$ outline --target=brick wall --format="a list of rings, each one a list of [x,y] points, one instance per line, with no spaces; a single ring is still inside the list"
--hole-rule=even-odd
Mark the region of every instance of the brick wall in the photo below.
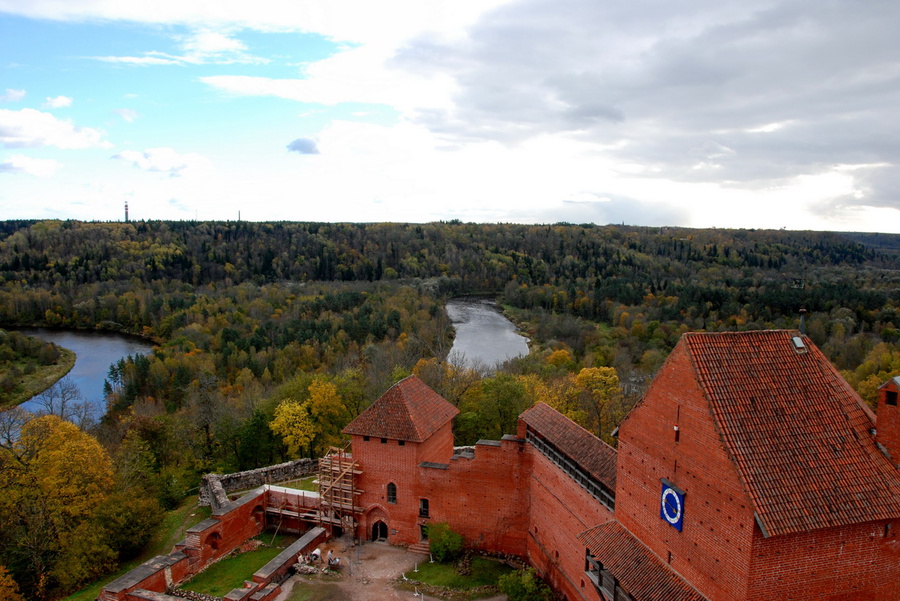
[[[367,441],[361,436],[352,436],[353,459],[359,463],[363,472],[357,482],[357,487],[363,491],[360,497],[360,505],[368,510],[361,518],[359,536],[364,540],[370,540],[373,525],[378,521],[385,522],[390,527],[388,541],[394,544],[413,544],[419,538],[411,539],[409,533],[416,528],[415,521],[418,510],[417,476],[420,452],[418,443],[407,442],[401,446],[397,440],[388,439],[383,444],[380,438],[372,437]],[[388,503],[386,486],[393,482],[397,491],[397,503]],[[433,442],[425,452],[427,456],[434,456],[429,451],[436,446]],[[444,460],[449,461],[449,454]],[[452,433],[449,434],[452,444]]]
[[[891,463],[896,467],[900,467],[900,403],[897,398],[900,394],[896,381],[892,379],[878,390],[877,419],[876,423],[877,441],[889,452]],[[887,401],[891,399],[891,404]]]
[[[363,539],[371,538],[372,525],[383,520],[389,527],[389,543],[411,545],[422,541],[421,527],[431,523],[446,521],[466,538],[468,544],[486,550],[525,554],[526,507],[521,503],[523,472],[519,459],[522,443],[510,441],[478,445],[473,458],[452,458],[452,432],[449,424],[422,444],[408,442],[401,446],[394,439],[382,444],[377,438],[353,437],[354,459],[359,462],[363,473],[357,485],[364,491],[360,504],[368,509],[360,523]],[[396,485],[396,503],[387,502],[387,483]],[[429,517],[420,517],[421,499],[428,499]],[[422,462],[430,462],[434,467],[421,467]]]
[[[527,459],[527,486],[529,505],[527,551],[526,555],[529,561],[552,586],[571,600],[581,599],[593,601],[600,599],[593,586],[584,576],[585,547],[575,538],[579,534],[594,526],[610,521],[614,517],[611,512],[541,453],[528,444],[526,453]]]
[[[620,426],[615,518],[665,562],[712,601],[747,599],[753,538],[755,525],[752,506],[729,459],[702,394],[694,379],[689,359],[683,347],[677,347],[654,381],[643,401]],[[680,533],[660,517],[662,478],[667,479],[685,492],[683,528]],[[678,442],[674,437],[678,425]]]
[[[758,530],[754,540],[753,561],[749,599],[779,599],[787,601],[896,601],[900,596],[900,521],[892,522],[879,521],[840,528],[832,528],[765,539]]]
[[[527,502],[523,500],[523,491],[527,485],[528,469],[523,459],[524,443],[513,438],[502,441],[491,441],[476,445],[473,458],[459,457],[452,460],[447,470],[436,468],[419,468],[419,496],[429,500],[430,517],[417,519],[418,524],[448,522],[453,530],[461,534],[469,546],[486,551],[525,555],[525,536],[528,526]]]

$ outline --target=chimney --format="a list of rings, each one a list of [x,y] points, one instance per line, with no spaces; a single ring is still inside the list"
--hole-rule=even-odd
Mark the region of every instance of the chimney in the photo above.
[[[799,310],[800,318],[800,325],[799,327],[801,335],[806,335],[806,316],[808,312],[804,307]]]
[[[876,419],[876,442],[882,450],[886,451],[892,464],[900,469],[900,406],[898,406],[898,396],[900,396],[900,377],[895,377],[883,384],[878,391],[878,401]]]

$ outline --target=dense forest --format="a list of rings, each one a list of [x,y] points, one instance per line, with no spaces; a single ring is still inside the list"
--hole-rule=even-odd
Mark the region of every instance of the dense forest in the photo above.
[[[445,223],[413,224],[8,221],[0,223],[0,327],[32,325],[121,331],[153,340],[152,355],[129,357],[109,368],[106,414],[100,423],[73,425],[52,415],[33,420],[14,409],[0,414],[0,486],[17,493],[0,502],[0,590],[7,569],[29,599],[53,598],[94,578],[139,551],[140,535],[123,540],[108,524],[135,523],[150,532],[164,509],[178,505],[204,472],[246,469],[301,455],[318,455],[342,443],[341,428],[395,381],[414,372],[461,409],[455,425],[458,445],[514,431],[516,415],[536,401],[546,401],[614,445],[611,433],[684,332],[799,327],[799,309],[806,309],[805,330],[869,403],[886,378],[900,373],[900,236],[751,230],[703,230],[562,224],[534,225]],[[532,353],[493,370],[447,362],[453,334],[442,305],[449,297],[466,294],[493,295],[532,339]],[[64,500],[35,498],[74,444],[96,469],[82,476],[95,495],[71,516]]]

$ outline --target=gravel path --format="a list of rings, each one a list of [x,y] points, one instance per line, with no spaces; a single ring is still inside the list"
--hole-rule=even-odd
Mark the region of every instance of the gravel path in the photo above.
[[[301,587],[310,594],[310,601],[420,601],[423,597],[416,597],[413,591],[402,590],[394,586],[394,580],[415,567],[416,563],[427,561],[429,557],[383,543],[365,543],[360,547],[352,546],[345,538],[326,542],[321,548],[323,555],[330,550],[341,559],[341,570],[339,575],[321,574],[310,576],[297,575],[285,583],[283,592],[275,601],[288,601],[295,597],[295,588]],[[505,594],[481,601],[506,601]]]

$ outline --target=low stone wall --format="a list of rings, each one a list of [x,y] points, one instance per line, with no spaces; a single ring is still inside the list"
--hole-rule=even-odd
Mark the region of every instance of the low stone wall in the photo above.
[[[305,458],[272,466],[228,474],[207,474],[202,477],[199,492],[199,506],[210,506],[216,509],[227,503],[227,494],[234,491],[251,489],[267,484],[287,481],[311,475],[317,472],[318,463],[315,459]]]
[[[292,566],[298,562],[298,556],[312,551],[318,545],[327,539],[327,534],[324,528],[315,527],[253,574],[253,581],[262,585],[266,585],[278,580],[285,575]]]

